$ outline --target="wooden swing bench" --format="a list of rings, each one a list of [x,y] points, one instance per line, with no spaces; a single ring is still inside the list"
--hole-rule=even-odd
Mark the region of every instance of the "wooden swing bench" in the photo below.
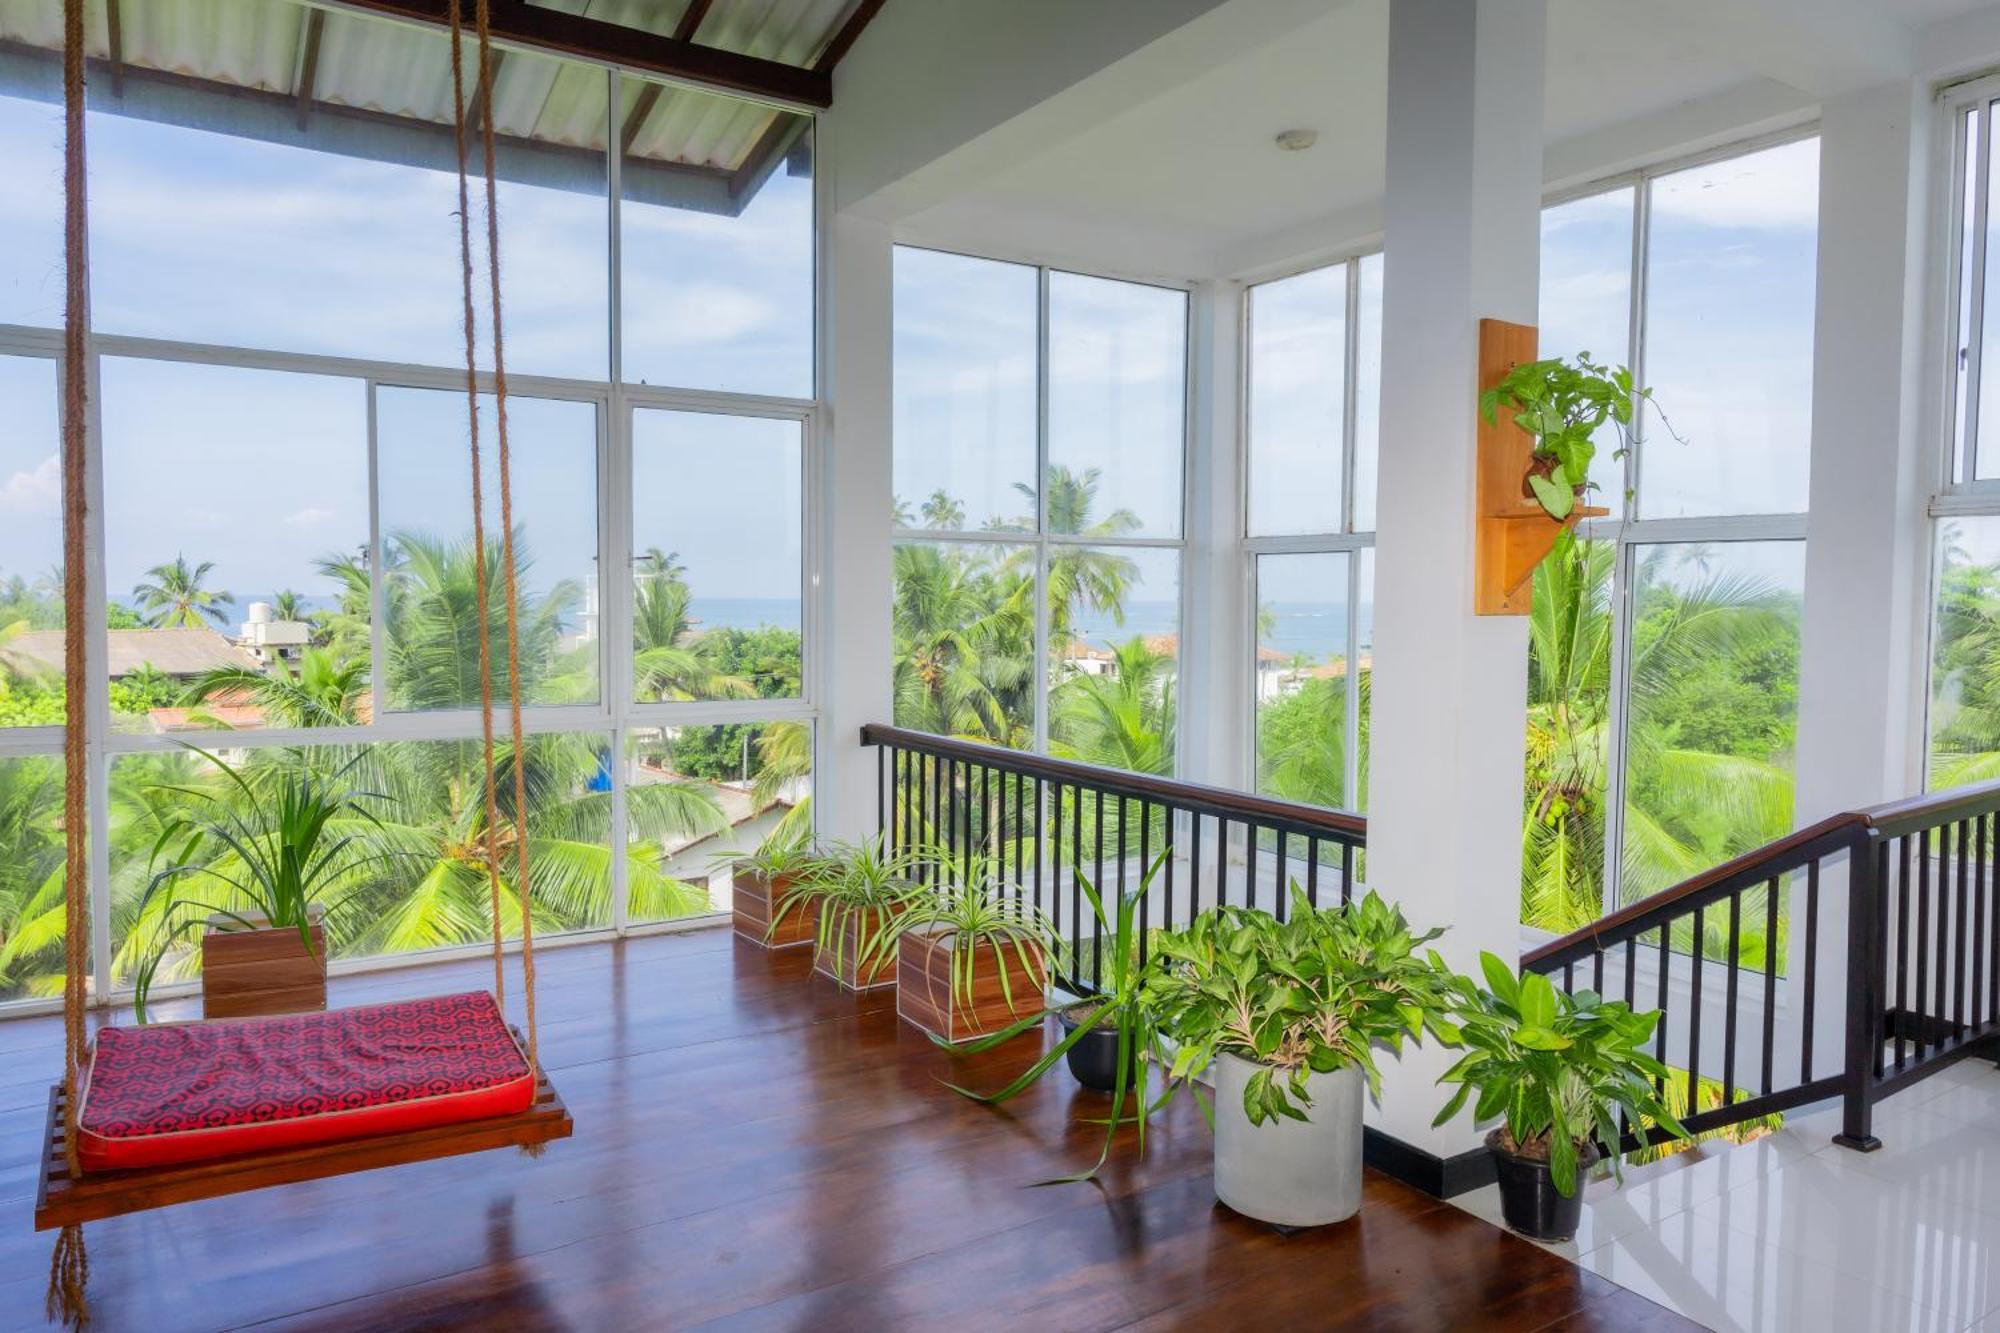
[[[66,1227],[160,1207],[362,1171],[506,1147],[531,1147],[570,1136],[574,1128],[566,1107],[543,1071],[533,1068],[533,1096],[523,1110],[388,1132],[358,1133],[345,1137],[215,1155],[167,1164],[71,1172],[65,1126],[69,1123],[62,1084],[52,1087],[48,1103],[46,1144],[38,1185],[34,1224],[38,1230]],[[195,1128],[186,1132],[193,1137],[310,1124],[310,1115],[274,1125],[264,1118],[241,1118],[233,1128]],[[521,1039],[518,1029],[509,1028],[517,1044]],[[145,1143],[143,1134],[128,1142]],[[253,1025],[271,1020],[242,1020]]]

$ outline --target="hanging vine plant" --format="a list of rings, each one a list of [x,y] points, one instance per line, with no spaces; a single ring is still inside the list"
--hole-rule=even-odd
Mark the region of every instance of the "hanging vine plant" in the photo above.
[[[1480,394],[1480,411],[1487,424],[1495,424],[1502,404],[1514,411],[1514,423],[1533,438],[1531,469],[1524,479],[1524,495],[1535,500],[1550,517],[1560,522],[1570,516],[1578,499],[1594,485],[1588,473],[1597,449],[1596,434],[1608,420],[1616,429],[1620,443],[1612,456],[1622,459],[1630,449],[1632,423],[1639,404],[1651,401],[1651,389],[1636,388],[1630,368],[1601,366],[1586,351],[1573,358],[1554,358],[1517,363],[1497,384]],[[1671,436],[1673,427],[1660,417]]]

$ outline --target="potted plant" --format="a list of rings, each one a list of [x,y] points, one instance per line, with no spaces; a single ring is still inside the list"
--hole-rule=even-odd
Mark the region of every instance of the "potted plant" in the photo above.
[[[732,929],[737,936],[772,950],[812,945],[817,933],[817,907],[813,901],[802,902],[780,921],[780,904],[794,888],[821,872],[823,859],[803,837],[770,838],[748,857],[726,852],[716,860],[729,869],[732,877]]]
[[[877,949],[884,931],[916,902],[924,891],[910,877],[916,858],[908,852],[888,852],[881,834],[867,842],[837,847],[801,877],[795,878],[780,900],[770,931],[775,934],[794,913],[811,912],[815,918],[814,969],[853,991],[896,985],[895,959]]]
[[[1578,499],[1592,486],[1588,471],[1596,451],[1595,433],[1609,420],[1615,426],[1621,443],[1613,456],[1622,458],[1630,446],[1630,429],[1636,402],[1650,399],[1650,389],[1635,388],[1629,368],[1600,366],[1587,352],[1570,359],[1554,358],[1518,363],[1480,396],[1480,412],[1488,424],[1495,424],[1500,406],[1511,410],[1515,424],[1533,438],[1529,469],[1523,480],[1523,498],[1534,499],[1553,520],[1567,520]]]
[[[135,969],[135,1015],[144,1023],[148,990],[162,962],[190,931],[199,930],[204,1018],[228,1018],[322,1010],[326,1007],[326,897],[382,856],[360,856],[355,849],[364,832],[382,827],[365,802],[377,797],[348,788],[343,781],[360,759],[358,755],[329,775],[316,772],[302,761],[245,773],[206,751],[196,750],[224,777],[221,789],[167,784],[183,812],[168,819],[154,845],[150,879],[139,906],[139,920],[156,922],[153,947]]]
[[[1024,1092],[1064,1058],[1072,1074],[1083,1086],[1112,1094],[1112,1113],[1105,1119],[1106,1131],[1098,1159],[1088,1170],[1047,1183],[1069,1183],[1093,1178],[1108,1158],[1117,1127],[1131,1120],[1138,1121],[1139,1149],[1143,1155],[1146,1121],[1171,1096],[1172,1084],[1167,1085],[1157,1103],[1147,1107],[1142,1060],[1149,1057],[1164,1068],[1167,1060],[1145,982],[1146,965],[1140,960],[1142,932],[1138,924],[1138,910],[1169,853],[1163,852],[1145,872],[1138,886],[1117,900],[1115,922],[1108,914],[1100,893],[1079,867],[1075,879],[1098,924],[1100,941],[1108,946],[1109,955],[1095,994],[1067,1002],[1056,1011],[1065,1036],[1022,1074],[997,1092],[984,1094],[950,1083],[953,1091],[991,1105],[1002,1104]],[[933,1040],[960,1055],[978,1054],[1037,1027],[1043,1020],[1039,1014],[1018,1021],[982,1039],[956,1048],[934,1035]],[[1125,1116],[1128,1095],[1136,1091],[1140,1105],[1132,1117]]]
[[[1294,883],[1288,920],[1243,907],[1222,906],[1203,913],[1185,930],[1160,936],[1147,989],[1166,1036],[1179,1043],[1169,1076],[1181,1082],[1214,1065],[1215,1191],[1223,1203],[1248,1216],[1284,1226],[1312,1226],[1341,1221],[1358,1211],[1361,1199],[1363,1091],[1380,1092],[1375,1047],[1395,1049],[1427,1031],[1450,1043],[1457,1035],[1446,1017],[1453,994],[1450,972],[1436,952],[1419,950],[1442,932],[1415,933],[1398,910],[1372,892],[1356,903],[1315,910]]]
[[[980,853],[925,857],[935,881],[886,927],[863,963],[871,967],[893,957],[897,973],[899,1017],[950,1043],[984,1036],[1043,1013],[1056,945],[1054,923],[1002,877],[998,862]]]
[[[1657,1012],[1640,1013],[1588,990],[1569,995],[1533,971],[1518,977],[1500,957],[1484,952],[1480,960],[1487,987],[1459,977],[1457,1016],[1467,1052],[1438,1080],[1459,1085],[1434,1122],[1441,1125],[1455,1117],[1476,1092],[1475,1119],[1503,1118],[1485,1140],[1496,1160],[1504,1220],[1510,1228],[1539,1240],[1567,1240],[1574,1234],[1581,1216],[1580,1176],[1623,1139],[1614,1111],[1635,1127],[1649,1123],[1678,1138],[1687,1133],[1658,1094],[1668,1070],[1645,1050],[1659,1021]],[[1609,1155],[1614,1174],[1620,1170],[1616,1151]]]

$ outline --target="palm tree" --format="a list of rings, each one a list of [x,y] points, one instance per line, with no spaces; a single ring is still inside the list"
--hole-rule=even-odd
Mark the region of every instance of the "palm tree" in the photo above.
[[[304,622],[308,614],[304,608],[302,595],[292,589],[278,591],[274,596],[271,605],[274,619],[287,622]]]
[[[689,612],[692,592],[685,580],[685,568],[674,553],[663,553],[655,546],[638,558],[634,608],[634,685],[641,697],[651,700],[705,700],[756,697],[756,689],[749,681],[717,671],[708,641],[699,634]]]
[[[1175,738],[1175,660],[1171,654],[1151,648],[1141,635],[1114,646],[1112,670],[1104,675],[1076,674],[1060,684],[1051,696],[1051,751],[1061,757],[1146,774],[1170,775],[1173,770]]]
[[[1033,580],[955,546],[901,544],[894,549],[895,597],[893,612],[895,717],[901,726],[1023,748],[1029,743],[1033,715],[1034,661]]]
[[[0,760],[0,998],[49,993],[60,983],[64,916],[63,903],[64,838],[60,823],[64,778],[59,760],[39,758]]]
[[[1138,576],[1137,563],[1116,551],[1066,543],[1051,546],[1047,575],[1050,639],[1056,645],[1072,642],[1077,613],[1083,609],[1109,614],[1116,624],[1123,626],[1125,597]],[[1048,470],[1048,530],[1052,535],[1098,539],[1125,536],[1137,531],[1141,523],[1132,510],[1121,508],[1100,520],[1093,517],[1102,471],[1094,467],[1079,473],[1054,464]],[[1038,509],[1039,493],[1027,483],[1015,483],[1015,490]],[[1033,560],[1032,552],[1022,552],[1015,561]],[[1023,520],[1032,529],[1034,520]]]
[[[267,674],[247,665],[215,667],[190,682],[185,701],[196,708],[213,700],[246,701],[259,707],[268,723],[294,728],[353,725],[362,721],[361,704],[369,695],[369,665],[366,657],[342,656],[323,648],[308,646],[302,652],[296,672],[281,660]],[[209,726],[226,725],[199,712],[196,719]]]
[[[320,573],[335,582],[339,588],[337,609],[315,613],[313,638],[317,646],[333,649],[345,656],[366,655],[370,647],[373,593],[366,552],[364,548],[354,554],[336,553],[321,557],[316,563]]]
[[[172,562],[155,566],[147,571],[145,579],[134,587],[133,594],[149,626],[157,628],[207,628],[227,622],[233,598],[229,593],[212,591],[203,585],[215,565],[206,561],[191,567],[184,554],[177,554]]]
[[[966,517],[965,505],[940,487],[922,503],[922,515],[925,526],[934,530],[956,531],[964,528]]]

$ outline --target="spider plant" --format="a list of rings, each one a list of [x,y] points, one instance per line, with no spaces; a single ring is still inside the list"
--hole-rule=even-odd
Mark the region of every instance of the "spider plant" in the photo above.
[[[731,873],[744,868],[771,882],[783,877],[808,875],[818,867],[823,857],[802,834],[796,837],[767,839],[754,852],[746,853],[733,849],[718,853],[712,860],[714,867]]]
[[[1117,1048],[1111,1113],[1103,1120],[1107,1130],[1096,1162],[1084,1171],[1037,1183],[1044,1184],[1078,1183],[1094,1178],[1108,1159],[1118,1126],[1133,1121],[1138,1125],[1138,1150],[1143,1157],[1147,1119],[1172,1097],[1176,1084],[1166,1083],[1158,1100],[1147,1106],[1144,1073],[1136,1073],[1142,1053],[1163,1068],[1169,1063],[1144,980],[1148,965],[1141,960],[1144,932],[1137,915],[1155,877],[1172,853],[1163,851],[1146,870],[1137,886],[1114,901],[1115,919],[1092,881],[1078,868],[1074,877],[1097,923],[1100,940],[1109,943],[1109,956],[1096,993],[1058,1006],[1056,1012],[1078,1015],[1060,1042],[1005,1087],[993,1093],[982,1093],[948,1082],[954,1092],[989,1105],[1001,1105],[1026,1091],[1091,1032],[1107,1025],[1116,1030]],[[1038,1014],[964,1046],[953,1046],[932,1033],[932,1040],[957,1055],[975,1055],[1040,1026],[1043,1016]],[[1132,1115],[1125,1114],[1128,1094],[1137,1091],[1139,1106]]]
[[[317,772],[302,759],[246,773],[206,750],[188,746],[209,761],[223,781],[218,786],[164,785],[181,803],[156,840],[149,859],[150,878],[139,905],[138,918],[162,922],[152,951],[135,970],[135,1017],[143,1024],[148,990],[166,953],[217,916],[245,929],[272,928],[297,931],[308,954],[313,951],[313,910],[364,865],[385,859],[386,855],[360,856],[351,852],[366,830],[355,823],[382,829],[366,802],[383,798],[348,786],[345,780],[363,757],[358,754],[330,773]]]
[[[817,858],[793,879],[778,901],[769,932],[774,935],[786,917],[816,902],[815,950],[820,959],[829,964],[835,976],[841,976],[851,935],[857,981],[878,975],[887,964],[879,959],[874,969],[863,969],[861,960],[875,953],[877,942],[889,924],[919,901],[925,891],[912,879],[918,858],[910,851],[889,851],[883,834],[857,844],[836,844],[828,853]]]
[[[949,996],[956,1004],[971,1006],[979,959],[990,957],[1008,1010],[1016,1009],[1007,961],[1009,953],[1038,991],[1046,991],[1051,973],[1049,962],[1058,949],[1056,929],[1050,918],[1005,880],[999,860],[980,852],[946,852],[932,847],[915,853],[915,866],[930,875],[932,882],[913,898],[907,910],[886,924],[871,948],[859,961],[860,970],[871,972],[891,964],[905,935],[923,939],[927,950],[949,949]]]

